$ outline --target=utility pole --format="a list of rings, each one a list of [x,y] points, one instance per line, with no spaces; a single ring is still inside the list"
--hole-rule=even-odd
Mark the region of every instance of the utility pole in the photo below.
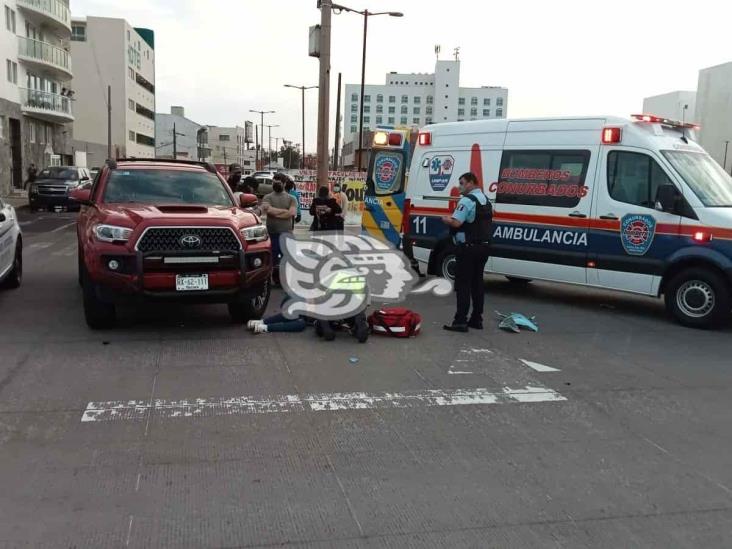
[[[279,127],[279,125],[265,125],[268,129],[268,164],[271,164],[271,155],[272,157],[271,149],[272,151],[271,142],[272,138],[271,133],[271,128],[275,127]]]
[[[367,33],[367,26],[369,13],[368,10],[364,10],[363,14],[364,18],[363,42],[362,55],[362,64],[361,85],[360,94],[359,117],[359,137],[357,155],[357,171],[361,171],[362,167],[363,132],[364,95],[365,93],[365,71],[366,55]]]
[[[317,156],[317,181],[320,186],[328,186],[329,144],[329,106],[331,31],[331,14],[332,4],[331,0],[321,0],[321,9],[319,71],[318,131]]]
[[[299,89],[301,92],[301,105],[302,127],[302,140],[303,150],[304,152],[305,134],[305,91],[309,89],[314,89],[319,87],[317,86],[298,86],[287,84],[283,86],[290,88]],[[301,163],[301,168],[304,169],[304,154]]]
[[[107,108],[107,118],[108,130],[107,143],[108,153],[107,155],[108,159],[112,159],[112,118],[111,95],[111,85],[108,85]]]
[[[727,140],[725,142],[725,148],[723,164],[723,170],[726,171],[727,159],[728,147],[730,142],[731,141]]]
[[[259,140],[259,127],[255,125],[255,170],[259,170],[259,149],[260,145]]]
[[[177,138],[176,123],[174,123],[173,126],[173,159],[176,160],[177,158]]]
[[[262,142],[264,139],[264,115],[267,114],[273,114],[276,112],[272,110],[270,111],[263,111],[251,109],[250,110],[249,112],[254,113],[259,113],[261,116],[261,138]],[[257,155],[258,160],[260,157],[260,155]],[[263,159],[263,154],[262,156],[262,161]],[[263,145],[261,148],[262,148],[263,151]]]
[[[342,75],[339,71],[338,76],[337,101],[336,119],[335,130],[335,136],[334,155],[333,166],[334,172],[338,170],[339,147],[340,137],[340,128],[341,116],[340,112],[341,108],[341,85]]]

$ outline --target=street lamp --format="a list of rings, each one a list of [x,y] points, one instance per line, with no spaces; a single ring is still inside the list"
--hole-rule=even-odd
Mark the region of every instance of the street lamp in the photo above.
[[[303,149],[304,151],[305,135],[305,91],[309,89],[314,89],[319,87],[317,86],[300,86],[285,84],[285,87],[297,89],[301,90],[301,97],[302,105],[301,109],[302,115],[302,139]],[[304,156],[303,154],[301,169],[304,169]]]
[[[364,24],[363,31],[362,66],[361,84],[359,114],[359,144],[357,152],[357,169],[361,171],[361,159],[363,144],[363,121],[364,99],[365,77],[366,50],[367,36],[367,30],[368,16],[387,15],[393,17],[403,17],[403,13],[394,11],[378,12],[370,12],[366,9],[362,11],[357,10],[333,3],[332,8],[338,14],[344,11],[355,13],[362,15]]]
[[[723,166],[723,170],[727,171],[726,170],[727,160],[728,147],[730,142],[731,141],[727,140],[725,142],[725,148]]]
[[[279,125],[266,125],[262,127],[267,127],[268,129],[268,163],[272,164],[271,163],[271,129],[274,127],[279,127]],[[262,133],[262,138],[264,137]]]
[[[264,114],[273,114],[277,111],[263,111],[250,109],[249,113],[250,112],[255,113],[259,113],[261,116],[261,127],[260,148],[263,152],[264,128]],[[263,160],[263,155],[260,155],[258,151],[254,151],[256,152],[256,162],[258,162],[261,157]]]

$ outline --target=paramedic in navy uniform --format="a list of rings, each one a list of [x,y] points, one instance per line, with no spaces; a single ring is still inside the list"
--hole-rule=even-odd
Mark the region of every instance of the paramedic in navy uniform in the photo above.
[[[442,221],[450,227],[453,241],[456,246],[456,267],[455,286],[457,298],[457,310],[452,324],[444,325],[445,330],[457,332],[468,332],[468,328],[479,330],[483,329],[484,287],[484,269],[489,256],[492,216],[492,207],[487,197],[480,188],[476,176],[469,171],[459,178],[459,190],[463,196],[460,200],[452,216],[443,216]],[[472,314],[468,317],[472,298]]]

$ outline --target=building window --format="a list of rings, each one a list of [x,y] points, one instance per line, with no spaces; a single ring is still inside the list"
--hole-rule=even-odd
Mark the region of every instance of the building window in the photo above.
[[[426,101],[426,103],[430,105],[433,104],[433,96],[427,96]]]
[[[133,80],[135,80],[135,71],[130,67],[128,67],[128,73],[129,77]]]
[[[421,102],[421,98],[418,96],[414,96],[413,99],[413,103],[416,104],[420,104]]]
[[[417,124],[417,126],[420,122],[420,118],[419,117],[415,117],[414,119],[413,117],[413,124]]]
[[[383,113],[383,105],[377,105],[376,108],[376,112],[380,114],[381,113]]]
[[[394,106],[390,106],[388,109],[388,113],[391,114],[395,114],[395,108]]]
[[[408,103],[408,96],[406,95],[402,95],[401,98],[401,103]]]
[[[461,105],[465,105],[465,99],[464,97],[460,97],[458,101],[458,104]]]
[[[17,85],[17,74],[18,70],[17,63],[13,62],[10,60],[6,60],[6,64],[7,78],[8,82],[12,83]]]
[[[36,126],[34,121],[29,120],[28,122],[29,132],[29,139],[30,143],[35,143],[36,141]]]
[[[497,108],[496,111],[496,117],[500,117],[499,118],[503,117],[503,109],[501,108]]]
[[[470,115],[473,116],[477,116],[477,108],[474,107],[470,109]]]
[[[490,117],[490,109],[483,109],[482,114],[485,117]]]
[[[131,99],[128,99],[128,106],[130,110],[135,110],[135,101]]]
[[[406,114],[408,113],[408,109],[407,105],[402,105],[401,108],[401,114]]]
[[[430,106],[426,107],[426,113],[427,115],[431,115],[432,113],[432,108],[433,107]]]
[[[471,105],[474,106],[478,104],[478,98],[476,97],[472,97],[471,100]]]
[[[153,147],[155,143],[155,142],[154,138],[148,136],[140,133],[137,133],[136,138],[136,142],[139,144]]]
[[[420,107],[414,107],[413,110],[413,114],[417,115],[420,114]]]
[[[393,117],[389,117],[388,120],[388,124],[393,125],[395,122],[395,118]]]
[[[382,116],[377,116],[376,119],[376,124],[380,124],[384,121],[383,120]]]
[[[389,96],[389,103],[395,103],[396,99],[396,97],[392,95],[393,96]]]
[[[503,106],[504,102],[503,98],[501,97],[500,97],[496,99],[496,105],[499,106]]]
[[[357,131],[357,126],[353,126],[353,124],[350,129],[351,133],[356,133]]]
[[[138,84],[149,92],[153,94],[155,93],[154,85],[147,80],[141,75],[138,73],[135,74],[135,79]]]
[[[370,95],[364,95],[364,103],[369,103],[370,101]]]
[[[370,122],[370,117],[368,116],[364,116],[363,119],[363,123],[365,124],[369,124]]]
[[[431,117],[427,117],[425,121],[426,124],[430,124],[432,123],[432,119]]]
[[[5,137],[5,128],[6,120],[5,116],[0,115],[0,139],[4,139]]]
[[[133,142],[135,141],[135,132],[133,131],[129,131],[129,140]]]
[[[16,18],[15,11],[11,9],[6,5],[5,8],[5,12],[6,26],[7,30],[15,34],[16,32]]]
[[[86,41],[86,25],[72,25],[72,30],[71,41],[78,41],[82,42]]]
[[[351,115],[351,123],[357,123],[357,115],[353,114],[355,115]]]
[[[358,102],[358,95],[357,93],[353,93],[351,96],[351,101],[354,102]]]
[[[366,113],[370,113],[370,106],[366,105],[364,107],[364,112]]]
[[[402,125],[406,125],[408,121],[407,117],[402,117],[400,118],[400,122]]]
[[[226,134],[222,134],[220,135],[219,136],[219,141],[222,142],[226,141],[226,142],[230,141],[230,136]]]
[[[377,103],[383,103],[383,95],[381,94],[377,94],[377,99],[376,97]]]
[[[127,30],[127,40],[128,42],[132,39],[131,38],[130,30]]]
[[[354,103],[352,103],[351,106],[351,112],[357,112],[358,110],[358,105]]]
[[[491,102],[491,99],[489,98],[484,98],[483,103],[484,106],[490,106]]]
[[[465,109],[463,108],[459,108],[458,111],[458,115],[460,116],[464,116],[465,114]]]

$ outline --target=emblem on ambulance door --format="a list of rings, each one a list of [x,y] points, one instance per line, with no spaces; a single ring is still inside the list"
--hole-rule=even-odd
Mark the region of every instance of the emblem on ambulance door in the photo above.
[[[628,254],[640,256],[646,254],[652,245],[655,234],[656,225],[656,221],[651,215],[635,214],[630,214],[623,217],[621,221],[620,234],[621,240],[623,247]]]
[[[449,184],[454,166],[454,158],[448,155],[434,156],[430,162],[429,173],[429,179],[431,187],[434,191],[443,191]]]

